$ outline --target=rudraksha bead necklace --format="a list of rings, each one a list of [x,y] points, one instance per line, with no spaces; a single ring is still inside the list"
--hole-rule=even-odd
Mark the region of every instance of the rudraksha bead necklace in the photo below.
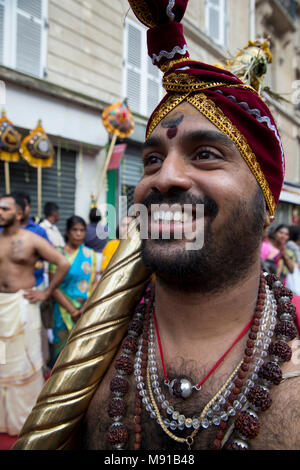
[[[140,303],[137,307],[133,318],[129,324],[128,330],[128,334],[125,338],[122,344],[122,350],[114,364],[117,374],[112,380],[110,384],[110,388],[112,396],[108,406],[108,416],[112,419],[113,423],[110,427],[107,435],[107,439],[109,443],[114,449],[119,450],[126,448],[128,441],[128,430],[123,421],[127,408],[124,398],[129,389],[129,383],[126,377],[131,376],[133,371],[133,362],[132,357],[137,351],[137,340],[146,324],[145,318],[150,310],[152,305],[151,299],[153,295],[153,290],[149,289],[145,293],[144,301]],[[139,403],[136,403],[136,407],[135,424],[141,425],[137,421]]]
[[[247,395],[247,401],[242,410],[236,418],[233,424],[235,436],[228,448],[232,450],[246,450],[249,446],[249,441],[258,435],[261,427],[257,413],[265,411],[271,406],[272,402],[271,394],[269,388],[274,385],[279,385],[282,380],[282,373],[279,363],[290,361],[292,354],[291,349],[287,342],[293,340],[297,335],[297,329],[294,323],[296,316],[296,308],[291,302],[293,295],[292,291],[285,287],[277,276],[269,273],[266,277],[267,283],[272,291],[273,303],[276,309],[275,314],[277,321],[273,330],[272,340],[265,352],[266,354],[265,361],[268,355],[270,359],[263,363],[257,372],[257,377],[256,382],[250,389]]]
[[[150,404],[145,383],[140,379],[139,385],[143,392],[144,396],[147,401],[147,410],[152,418],[157,418],[160,425],[167,435],[178,442],[186,443],[190,448],[196,434],[200,428],[206,429],[213,424],[224,428],[224,424],[231,416],[235,416],[238,410],[242,409],[243,403],[247,401],[245,394],[249,389],[247,385],[251,385],[252,381],[248,379],[246,386],[242,389],[246,375],[245,369],[248,370],[251,354],[257,342],[252,340],[253,332],[251,331],[247,343],[247,347],[244,358],[223,386],[204,409],[200,416],[195,416],[187,418],[181,413],[175,410],[162,392],[158,380],[155,349],[155,334],[152,320],[149,332],[148,367],[148,386],[151,403]],[[265,294],[261,291],[258,296],[257,305],[253,319],[253,327],[255,331],[261,323],[263,329],[269,317],[269,311],[270,305],[267,301],[264,307]],[[176,436],[173,431],[178,430],[182,431],[185,427],[195,429],[188,437],[184,438]],[[262,276],[260,290],[263,291],[263,286],[266,282]],[[159,405],[165,415],[163,419],[159,410]]]
[[[117,402],[126,396],[129,385],[126,376],[131,374],[133,369],[137,385],[135,409],[135,435],[134,448],[139,450],[141,442],[141,409],[142,403],[150,414],[172,439],[174,429],[194,428],[192,434],[182,440],[191,448],[198,431],[206,428],[213,424],[218,428],[213,445],[214,450],[221,449],[234,434],[234,438],[229,445],[228,449],[248,449],[247,440],[256,437],[261,427],[256,413],[268,409],[272,403],[269,387],[281,383],[282,374],[279,363],[290,360],[292,351],[286,342],[295,338],[298,332],[294,324],[297,311],[290,301],[293,295],[291,291],[283,286],[277,275],[261,275],[261,281],[255,313],[243,359],[231,376],[203,410],[200,417],[187,418],[176,411],[161,392],[156,365],[154,323],[150,321],[153,293],[148,289],[144,304],[140,304],[130,325],[127,336],[123,343],[121,355],[114,363],[118,374],[112,379],[111,386],[112,398],[108,410],[113,423],[108,432],[108,440],[114,449],[124,449],[128,442],[128,430],[122,422],[126,411],[126,404]],[[157,402],[159,403],[165,416],[162,418]],[[136,352],[135,364],[130,357]],[[146,370],[149,392],[146,387]],[[232,417],[235,421],[230,424]],[[142,331],[142,336],[137,340]]]

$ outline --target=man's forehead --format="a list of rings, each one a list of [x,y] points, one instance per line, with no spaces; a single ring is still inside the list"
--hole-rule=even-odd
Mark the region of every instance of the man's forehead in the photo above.
[[[0,201],[0,208],[12,208],[10,207],[15,206],[15,202],[13,198],[9,197],[5,197],[7,198],[1,198]]]
[[[236,148],[235,143],[225,134],[220,130],[208,119],[194,107],[194,106],[187,102],[183,102],[171,111],[163,118],[150,135],[146,142],[147,147],[147,141],[167,130],[167,131],[176,129],[178,132],[195,131],[199,130],[204,135],[207,130],[207,135],[215,136],[231,147]]]
[[[188,141],[197,140],[205,140],[211,143],[217,142],[232,150],[236,150],[240,156],[240,154],[234,142],[224,133],[220,130],[209,120],[194,107],[190,103],[184,102],[179,105],[164,117],[156,127],[145,142],[142,149],[158,145],[162,136],[166,134],[171,139],[176,135],[180,136],[180,140],[184,139]],[[168,131],[175,131],[172,134]]]

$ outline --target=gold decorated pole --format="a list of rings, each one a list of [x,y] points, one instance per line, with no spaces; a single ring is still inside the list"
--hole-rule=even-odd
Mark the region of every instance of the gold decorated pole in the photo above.
[[[93,294],[88,301],[84,313],[73,329],[66,344],[57,361],[50,377],[45,385],[14,446],[13,450],[45,450],[74,449],[76,445],[76,433],[85,414],[92,398],[118,350],[121,342],[126,333],[128,325],[135,307],[142,297],[150,278],[150,273],[145,267],[141,260],[140,253],[140,237],[135,225],[137,221],[132,221],[129,227],[129,236],[127,240],[121,240],[119,247],[112,258]]]
[[[4,161],[5,188],[6,194],[10,194],[10,162],[17,162],[20,157],[19,152],[19,148],[21,141],[21,136],[14,128],[12,123],[7,119],[6,114],[3,108],[2,113],[0,120],[0,141],[1,145],[0,152],[0,160]]]
[[[10,194],[10,179],[9,162],[7,161],[4,162],[5,178],[5,188],[6,194]]]
[[[42,215],[42,168],[46,168],[52,166],[54,159],[54,149],[45,131],[42,126],[41,120],[39,120],[37,126],[23,140],[20,147],[20,152],[22,157],[31,166],[37,168],[37,206],[38,218],[40,219]]]
[[[38,167],[37,170],[37,203],[38,217],[39,221],[41,219],[42,211],[42,167]]]
[[[107,173],[107,169],[113,152],[116,142],[118,135],[116,131],[113,135],[109,148],[106,158],[103,170],[101,174],[100,179],[98,185],[98,189],[96,197],[96,201],[98,201],[99,198],[102,190],[104,181]]]
[[[112,137],[105,161],[98,185],[98,189],[96,197],[96,203],[97,203],[101,193],[107,172],[107,170],[116,142],[118,137],[123,138],[129,137],[132,133],[134,129],[134,121],[127,102],[127,98],[121,102],[116,103],[105,108],[102,114],[102,121],[104,126],[109,133],[112,134]]]

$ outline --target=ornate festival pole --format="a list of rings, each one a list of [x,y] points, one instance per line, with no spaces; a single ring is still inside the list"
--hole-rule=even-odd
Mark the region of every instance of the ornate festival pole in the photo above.
[[[123,138],[129,137],[132,133],[134,129],[134,121],[131,113],[127,103],[127,98],[123,102],[119,102],[115,104],[109,106],[103,111],[102,116],[102,120],[103,124],[108,132],[112,134],[112,138],[106,158],[102,173],[99,180],[98,189],[96,197],[96,204],[103,188],[103,184],[106,176],[107,170],[115,145],[118,137]]]
[[[21,144],[20,151],[23,158],[27,161],[29,165],[37,168],[37,197],[38,217],[40,220],[42,213],[42,168],[50,167],[53,163],[54,157],[54,149],[45,131],[42,126],[41,121],[39,120],[36,128],[30,132],[28,136],[24,138]]]
[[[5,111],[2,109],[2,115],[0,121],[0,160],[4,161],[5,187],[6,194],[10,194],[10,170],[9,166],[10,162],[17,162],[20,157],[19,152],[19,148],[21,140],[21,135],[14,129],[13,125],[6,117]]]

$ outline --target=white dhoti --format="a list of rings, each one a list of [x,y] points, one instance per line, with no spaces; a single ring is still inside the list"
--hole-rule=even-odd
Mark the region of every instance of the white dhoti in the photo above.
[[[0,431],[12,435],[18,435],[26,419],[35,403],[44,383],[42,369],[43,362],[41,342],[41,320],[39,303],[31,304],[23,297],[24,292],[21,290],[15,293],[0,293]]]

